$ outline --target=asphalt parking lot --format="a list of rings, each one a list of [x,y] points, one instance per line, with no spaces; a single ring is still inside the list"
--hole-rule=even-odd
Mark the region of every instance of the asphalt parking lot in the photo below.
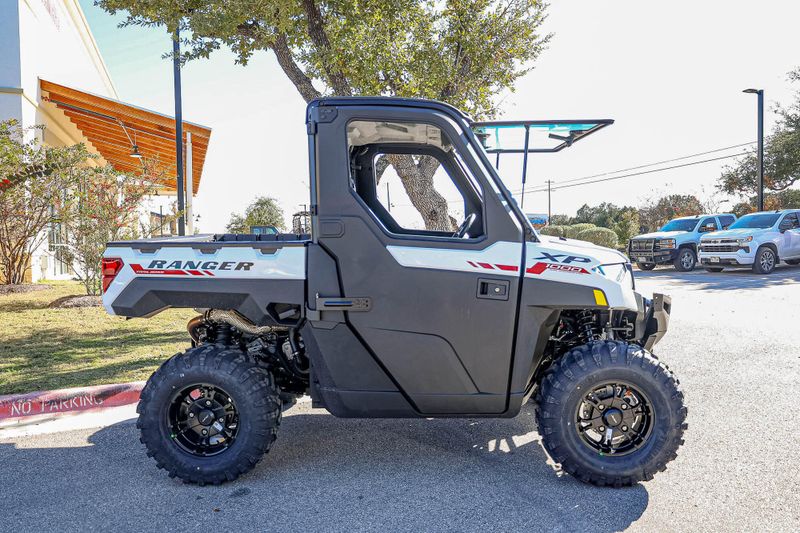
[[[768,277],[742,272],[680,274],[668,269],[636,274],[640,290],[668,292],[674,298],[671,330],[656,351],[681,378],[689,408],[689,429],[678,459],[652,481],[628,489],[600,489],[582,484],[554,469],[540,446],[530,408],[512,420],[340,420],[300,404],[286,414],[276,446],[254,471],[235,482],[218,487],[193,487],[169,478],[146,457],[132,421],[105,428],[0,440],[0,531],[211,530],[248,531],[522,531],[800,531],[800,425],[798,421],[800,373],[800,268],[781,268]]]

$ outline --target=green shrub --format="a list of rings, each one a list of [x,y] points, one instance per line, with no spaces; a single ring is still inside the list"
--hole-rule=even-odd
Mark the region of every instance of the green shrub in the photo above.
[[[615,232],[612,229],[597,227],[585,229],[577,234],[577,239],[590,242],[597,245],[615,249],[618,244],[618,238]]]
[[[592,229],[596,227],[594,224],[586,223],[580,223],[569,226],[566,226],[566,232],[564,236],[568,238],[574,239],[578,238],[578,234],[583,231],[588,229]]]
[[[564,237],[566,233],[566,226],[554,225],[551,225],[540,228],[538,232],[544,235],[560,237]]]

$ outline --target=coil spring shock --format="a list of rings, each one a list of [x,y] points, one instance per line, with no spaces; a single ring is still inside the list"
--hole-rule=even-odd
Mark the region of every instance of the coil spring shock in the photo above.
[[[581,310],[577,316],[577,322],[579,329],[578,334],[582,343],[587,344],[595,339],[594,324],[594,317],[592,312],[588,310]]]

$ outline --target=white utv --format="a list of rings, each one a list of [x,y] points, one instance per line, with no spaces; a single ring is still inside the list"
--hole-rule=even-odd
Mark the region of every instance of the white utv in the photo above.
[[[145,318],[169,307],[199,308],[202,312],[187,325],[193,346],[164,362],[148,381],[138,407],[141,438],[158,466],[190,483],[221,483],[250,470],[274,442],[283,410],[302,394],[337,417],[513,417],[533,398],[545,450],[567,471],[584,482],[622,487],[651,477],[675,457],[686,427],[686,409],[677,378],[650,352],[667,330],[671,305],[669,296],[637,294],[631,267],[622,253],[580,242],[538,236],[492,167],[466,116],[448,105],[430,101],[382,98],[329,98],[310,103],[307,114],[312,212],[312,235],[221,235],[108,243],[104,261],[104,303],[110,314]],[[384,156],[397,164],[438,164],[464,199],[464,216],[454,231],[422,230],[400,226],[378,198],[376,164]]]

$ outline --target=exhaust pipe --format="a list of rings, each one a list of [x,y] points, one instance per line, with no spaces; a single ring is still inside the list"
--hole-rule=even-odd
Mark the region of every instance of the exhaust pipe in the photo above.
[[[233,310],[223,310],[209,309],[201,315],[191,319],[187,325],[187,329],[192,339],[195,343],[199,343],[199,338],[197,330],[201,325],[208,324],[227,324],[244,333],[255,336],[259,336],[271,333],[287,331],[289,328],[285,326],[258,326],[238,312]]]

